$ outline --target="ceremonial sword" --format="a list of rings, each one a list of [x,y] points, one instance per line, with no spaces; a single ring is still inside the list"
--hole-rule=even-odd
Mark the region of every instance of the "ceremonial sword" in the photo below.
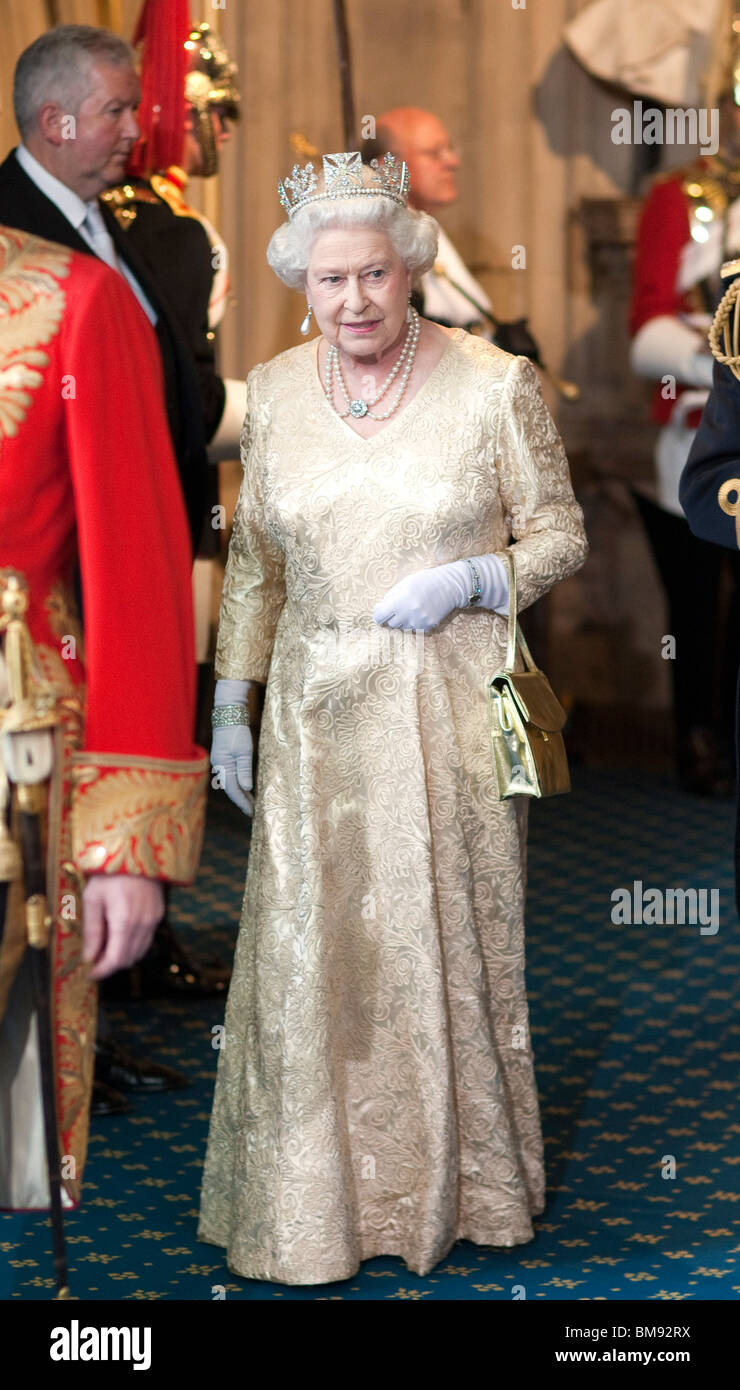
[[[10,784],[16,788],[24,886],[24,910],[33,993],[38,1032],[40,1077],[51,1214],[53,1261],[58,1299],[69,1298],[62,1201],[61,1172],[55,1086],[55,1067],[50,990],[51,960],[49,937],[52,918],[47,911],[45,859],[40,821],[53,768],[52,731],[59,722],[55,707],[55,692],[34,673],[33,645],[25,619],[29,596],[20,578],[12,573],[5,578],[0,619],[0,631],[5,631],[5,663],[10,704],[0,711],[4,771]]]

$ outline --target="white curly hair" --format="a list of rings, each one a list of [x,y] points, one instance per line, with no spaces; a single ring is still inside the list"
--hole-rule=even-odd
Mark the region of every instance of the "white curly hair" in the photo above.
[[[332,228],[352,226],[367,226],[384,230],[414,281],[431,268],[437,256],[439,226],[435,219],[425,212],[402,207],[385,195],[321,201],[306,205],[274,232],[267,247],[267,260],[274,272],[289,288],[303,290],[313,241],[320,232]]]

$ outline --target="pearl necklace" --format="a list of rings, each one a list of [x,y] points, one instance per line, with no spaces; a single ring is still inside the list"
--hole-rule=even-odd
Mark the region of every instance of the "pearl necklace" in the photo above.
[[[325,390],[330,403],[341,418],[353,417],[358,419],[367,416],[372,419],[381,421],[387,419],[397,408],[404,394],[413,366],[420,333],[420,322],[418,312],[411,307],[409,326],[402,351],[392,370],[375,396],[369,401],[359,398],[351,399],[344,379],[337,348],[332,345],[328,347],[325,366]],[[384,413],[376,413],[371,409],[386,393],[403,367],[397,393],[391,406]],[[335,376],[348,407],[347,411],[340,411],[334,404],[334,382]]]

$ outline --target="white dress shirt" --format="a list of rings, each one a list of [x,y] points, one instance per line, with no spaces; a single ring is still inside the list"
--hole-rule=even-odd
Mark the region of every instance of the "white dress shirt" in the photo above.
[[[42,166],[22,143],[15,151],[16,158],[26,174],[36,186],[57,208],[97,256],[124,276],[153,326],[157,320],[157,314],[133,273],[116,255],[114,243],[104,224],[97,200],[86,203],[71,189]],[[90,217],[94,219],[91,226]]]
[[[445,320],[455,326],[464,327],[471,323],[483,321],[475,306],[444,277],[432,269],[421,278],[421,285],[424,297],[424,312],[428,317]],[[436,264],[441,266],[458,285],[473,297],[482,308],[491,312],[491,302],[484,289],[472,276],[447,234],[440,227],[437,259]]]

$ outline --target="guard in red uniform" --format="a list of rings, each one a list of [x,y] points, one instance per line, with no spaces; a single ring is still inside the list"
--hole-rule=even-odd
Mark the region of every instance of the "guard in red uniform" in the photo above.
[[[672,666],[677,764],[680,781],[689,792],[723,796],[732,793],[732,738],[735,688],[740,650],[740,564],[691,534],[679,500],[679,482],[712,381],[712,359],[706,337],[720,289],[719,269],[730,245],[740,246],[740,156],[737,109],[731,100],[723,105],[724,143],[718,155],[705,157],[656,180],[643,208],[636,251],[630,326],[632,334],[631,362],[634,372],[655,384],[653,415],[662,427],[656,446],[656,490],[642,489],[635,494],[668,602],[668,632],[676,638],[676,654]],[[726,566],[730,599],[723,612],[723,571]]]
[[[55,688],[60,726],[46,814],[46,880],[51,925],[53,1030],[62,1173],[68,1201],[78,1201],[86,1148],[95,1033],[96,979],[134,962],[146,949],[163,906],[162,882],[187,883],[195,876],[202,837],[208,759],[192,742],[195,679],[188,528],[164,407],[162,367],[153,332],[125,280],[97,259],[0,226],[0,602],[12,576],[28,589],[28,619],[40,679]],[[24,968],[23,884],[17,877],[0,888],[0,1207],[40,1207],[48,1201],[31,1001]],[[84,638],[73,598],[74,571],[79,564],[83,597]],[[0,661],[0,714],[8,697]],[[11,802],[9,829],[17,825]]]

